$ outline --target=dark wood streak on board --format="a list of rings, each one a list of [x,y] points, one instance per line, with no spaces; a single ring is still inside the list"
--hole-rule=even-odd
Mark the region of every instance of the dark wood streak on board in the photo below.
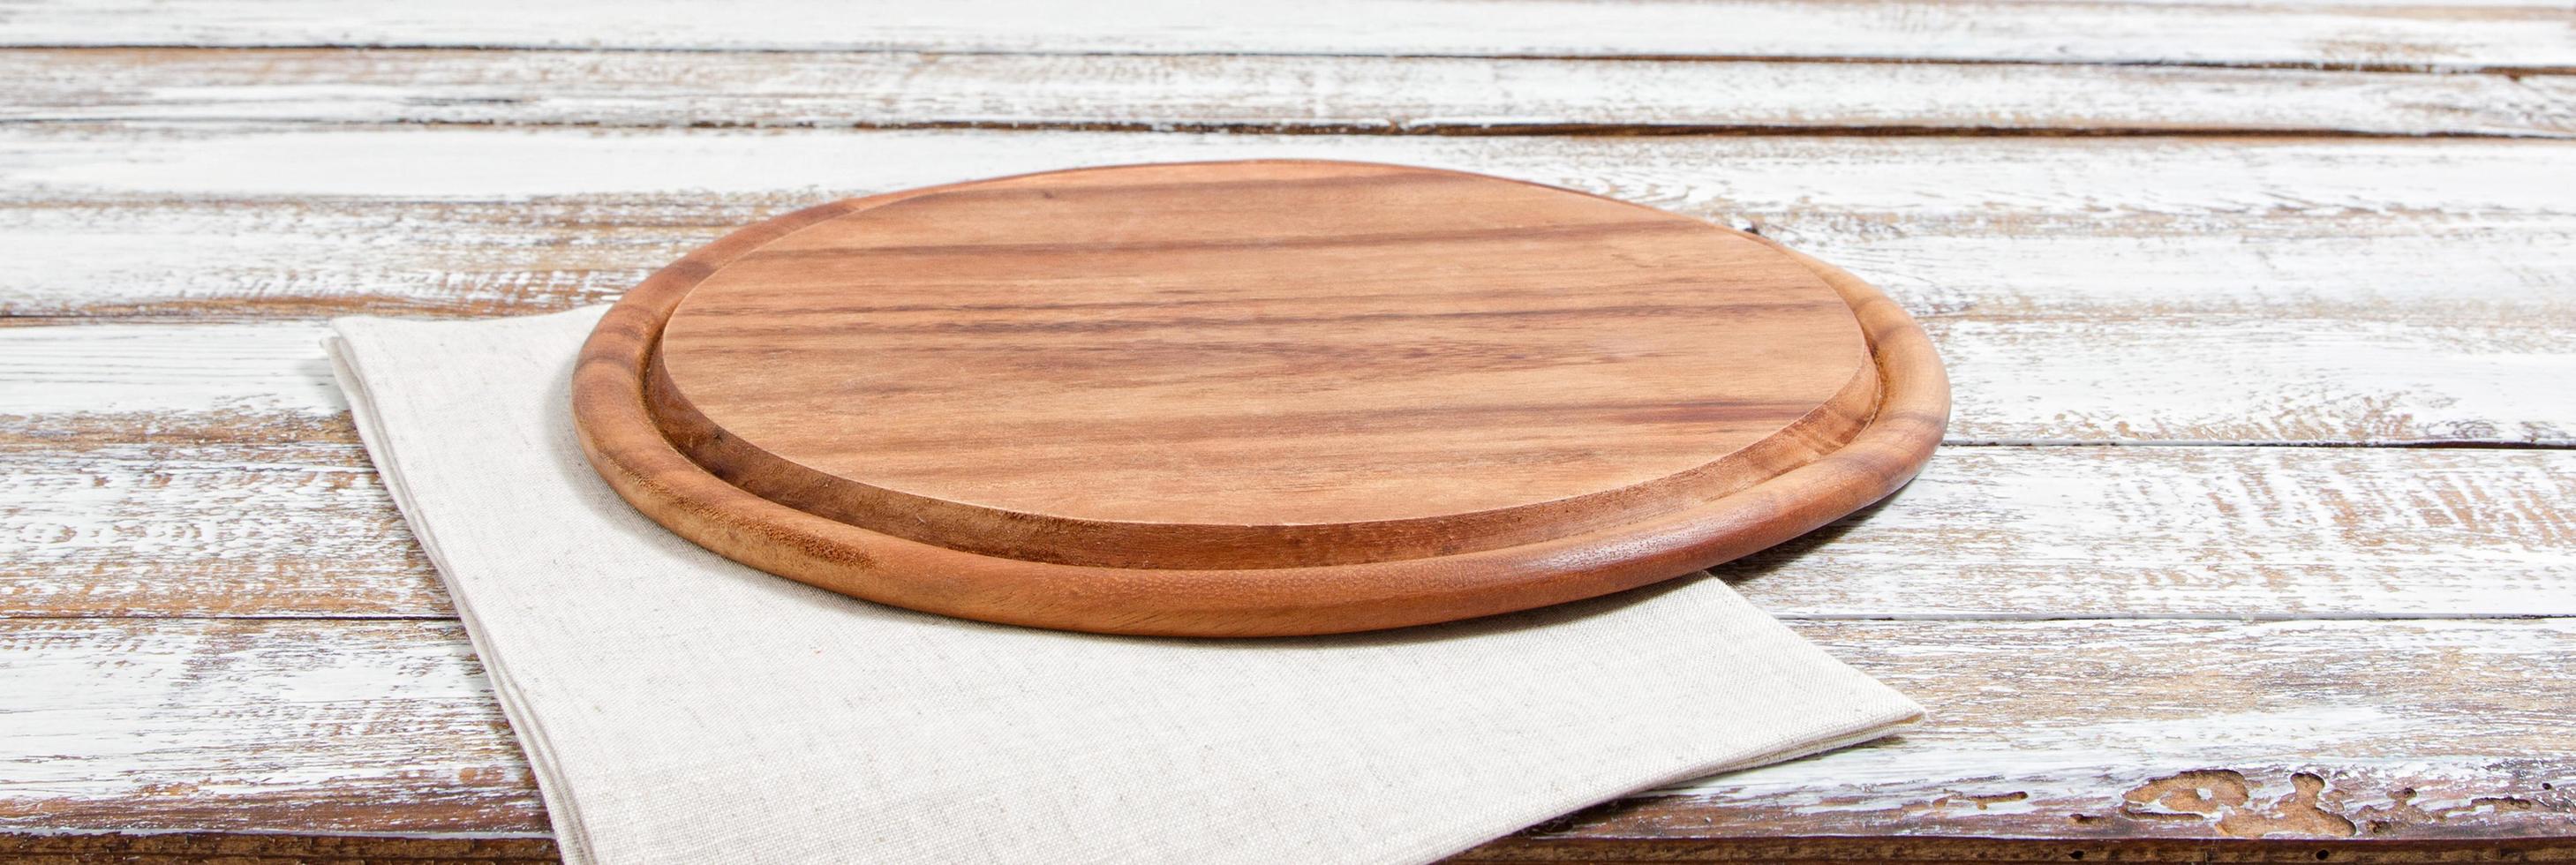
[[[609,312],[584,352],[574,400],[594,464],[639,509],[697,542],[775,573],[884,603],[1020,624],[1171,635],[1272,635],[1364,630],[1487,615],[1631,588],[1769,547],[1886,495],[1919,468],[1948,418],[1947,387],[1928,342],[1906,313],[1854,277],[1761,239],[1603,197],[1461,173],[1349,162],[1274,160],[1094,168],[902,192],[802,212],[730,237],[650,280]],[[1045,343],[959,338],[950,325],[1051,323],[1066,312],[995,308],[1032,293],[1084,303],[1082,328],[1047,327]],[[1167,294],[1281,298],[1232,320],[1112,303]],[[960,295],[982,308],[894,314],[866,309],[877,296],[905,309]],[[1404,345],[1416,350],[1397,364],[1352,361]],[[1604,391],[1639,402],[1603,407]],[[1031,254],[984,257],[987,246]]]

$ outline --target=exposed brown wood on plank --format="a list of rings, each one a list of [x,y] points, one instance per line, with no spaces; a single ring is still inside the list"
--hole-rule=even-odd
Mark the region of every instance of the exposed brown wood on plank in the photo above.
[[[487,314],[556,309],[613,296],[646,271],[736,224],[857,190],[1083,162],[1309,152],[1468,167],[1590,189],[1747,227],[1852,268],[1925,318],[1961,386],[1955,437],[1970,441],[2576,441],[2561,403],[2526,398],[2527,387],[2576,362],[2562,334],[2576,327],[2576,211],[2525,178],[2570,171],[2576,148],[2550,143],[2093,142],[1846,139],[1365,139],[1322,145],[1309,138],[958,133],[23,128],[6,131],[23,149],[0,169],[21,192],[0,206],[0,235],[24,242],[36,265],[0,277],[0,305],[18,315],[148,314],[204,319],[357,312]],[[365,168],[388,159],[420,169],[391,176]],[[699,177],[709,191],[673,188],[672,176]]]
[[[2406,841],[2324,845],[2291,839],[2181,841],[2150,839],[2090,842],[2064,839],[1818,836],[1805,838],[1698,841],[1645,838],[1506,838],[1444,860],[1455,865],[1506,865],[1510,863],[1763,863],[1767,865],[1817,865],[1863,862],[1879,865],[1917,865],[1921,863],[2006,862],[2348,863],[2550,862],[2576,857],[2576,844],[2557,838]]]
[[[2222,845],[2200,849],[2368,854],[2376,843],[2561,838],[2576,825],[2576,764],[2563,752],[2576,707],[2557,683],[2576,671],[2576,620],[2243,623],[2218,621],[1792,622],[1802,634],[1930,707],[1929,724],[1882,743],[1698,782],[1580,813],[1481,849],[1478,856],[1508,857],[1653,840],[1666,852],[1833,836],[2054,840],[1989,848],[2012,855],[2136,844],[2145,851],[2260,838],[2315,846]],[[428,833],[474,840],[544,831],[530,782],[456,625],[448,622],[21,620],[0,623],[0,669],[38,686],[0,694],[20,733],[0,741],[0,830],[24,846],[30,833],[175,830],[341,836],[363,832]]]
[[[546,823],[530,777],[461,626],[454,622],[175,621],[149,625],[126,619],[17,620],[0,625],[0,674],[13,684],[0,694],[0,714],[13,720],[0,757],[0,830],[51,832],[92,828],[265,829],[263,811],[321,833],[541,833]],[[137,808],[154,817],[133,821]]]
[[[1826,757],[1684,785],[1677,800],[1603,816],[1623,836],[1694,833],[1731,810],[1780,834],[1869,834],[1835,829],[1853,811],[1877,814],[1892,831],[1919,836],[1991,836],[2002,823],[2016,836],[2116,839],[2152,837],[2370,839],[2556,836],[2576,827],[2576,793],[2564,788],[2576,768],[2565,756],[2567,708],[2576,695],[2550,684],[2576,670],[2576,656],[2557,655],[2527,666],[2509,657],[2567,637],[2566,620],[2373,622],[2184,623],[2113,620],[1951,623],[1943,641],[1923,639],[1916,623],[1815,623],[1800,630],[1847,661],[1924,702],[1934,718],[1924,730]],[[1968,750],[1942,766],[1907,751],[1919,744]],[[2142,772],[2106,771],[2104,767],[2163,759],[2191,764]],[[2496,724],[2473,734],[2445,719],[2456,714]],[[2456,758],[2476,764],[2473,772],[2426,769]],[[1829,774],[1844,791],[1819,790],[1811,776]],[[1888,789],[1920,791],[1928,783],[1941,792],[1881,796]]]
[[[2043,861],[2357,863],[2547,862],[2576,855],[2576,845],[2552,838],[2405,841],[2325,847],[2299,840],[2122,841],[2116,844],[2053,839],[1820,837],[1781,839],[1730,839],[1720,842],[1647,838],[1505,838],[1443,861],[1457,865],[1578,862],[1759,863],[1781,865],[1864,862],[1895,865],[1922,863]],[[0,854],[29,865],[84,865],[105,861],[144,865],[214,861],[311,865],[432,862],[454,865],[558,861],[553,842],[547,839],[462,839],[205,833],[57,835],[0,835]]]
[[[453,611],[431,565],[408,532],[362,451],[353,442],[266,444],[246,430],[248,441],[214,444],[129,445],[56,442],[0,446],[0,547],[8,564],[0,573],[0,616],[453,616]]]
[[[31,49],[0,52],[0,119],[647,126],[977,127],[1394,134],[1824,132],[1871,134],[2208,134],[2215,133],[2576,136],[2576,77],[2405,74],[2332,70],[1778,61],[1710,62],[1362,57],[861,53],[839,52],[631,52],[264,49]]]
[[[0,136],[0,245],[33,258],[0,282],[0,315],[266,321],[358,312],[472,316],[565,308],[613,297],[651,267],[731,226],[834,196],[1089,160],[1310,154],[1426,162],[1568,183],[1747,226],[1858,268],[1924,315],[1967,381],[1971,441],[2575,442],[2548,386],[2568,350],[2576,219],[2541,179],[2568,173],[2565,158],[2454,141],[2343,147],[2219,138],[2065,142],[1768,140],[1561,143],[1563,139],[1212,138],[1068,133],[772,139],[670,133],[653,148],[616,135],[520,138],[295,137],[276,128],[196,134],[126,126]],[[928,28],[892,35],[844,3],[792,33],[763,18],[708,22],[671,6],[260,10],[229,0],[36,6],[2,28],[5,40],[557,44],[577,29],[604,44],[909,49],[867,54],[728,52],[0,51],[0,89],[36,106],[16,116],[521,124],[891,125],[1340,132],[1982,131],[2567,134],[2565,77],[2357,73],[2312,68],[2576,70],[2564,3],[2096,4],[2073,8],[1795,3],[1313,6],[1227,13],[1218,27],[932,9]],[[1470,851],[1470,861],[2513,861],[2572,859],[2567,660],[2565,622],[1799,622],[1834,652],[1958,711],[1918,737],[1750,774],[1738,786],[1627,800]],[[1953,448],[1897,503],[1729,572],[1759,604],[1793,615],[2461,615],[2563,611],[2573,467],[2551,452],[2201,448]],[[90,725],[66,750],[129,748],[43,794],[87,802],[46,813],[0,782],[0,839],[0,858],[46,861],[544,861],[543,817],[487,696],[457,695],[471,658],[448,622],[110,622],[0,622],[0,668],[83,663],[106,714],[12,713],[13,720]],[[0,615],[446,615],[447,606],[356,449],[327,385],[297,358],[311,334],[218,328],[181,351],[18,353],[0,381]],[[1530,59],[943,54],[1175,50],[1521,55]],[[184,835],[59,835],[83,828],[232,828]],[[1675,61],[1547,59],[1579,54],[1676,55]],[[393,825],[458,837],[356,837]],[[1746,53],[1805,55],[1785,62],[1708,62]]]
[[[1951,448],[1941,451],[1914,484],[1887,505],[1720,570],[1765,609],[1789,616],[2319,616],[2576,614],[2565,587],[2576,531],[2560,502],[2576,498],[2576,453],[2554,450],[2237,448]],[[348,430],[314,438],[299,415],[158,413],[4,418],[0,429],[0,546],[13,566],[0,572],[0,616],[446,616],[451,608]]]
[[[2544,0],[2308,3],[2260,0],[2222,4],[2147,2],[1906,4],[1737,0],[1698,3],[1550,2],[1461,3],[1436,0],[1330,0],[1284,5],[1173,5],[1103,10],[1032,0],[924,4],[885,0],[780,0],[757,15],[714,15],[682,2],[562,2],[532,6],[498,0],[356,7],[320,0],[51,1],[22,5],[0,45],[374,46],[875,50],[946,52],[1317,54],[1557,57],[1764,57],[2323,66],[2418,69],[2519,69],[2576,67],[2564,4]]]
[[[93,865],[112,862],[122,865],[174,865],[180,863],[335,865],[366,865],[370,863],[406,863],[410,865],[488,865],[560,862],[554,841],[541,837],[489,837],[425,838],[390,836],[192,832],[144,834],[13,834],[0,831],[0,858],[18,865]]]

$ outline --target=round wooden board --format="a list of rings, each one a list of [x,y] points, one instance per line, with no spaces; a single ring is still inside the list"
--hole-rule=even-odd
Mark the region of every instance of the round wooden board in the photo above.
[[[1568,190],[1457,172],[1346,162],[1255,161],[1127,166],[1024,175],[834,202],[743,229],[654,274],[607,313],[583,351],[574,386],[575,415],[593,465],[644,514],[713,551],[782,576],[883,603],[990,621],[1113,633],[1237,636],[1348,632],[1452,620],[1575,600],[1670,578],[1784,541],[1887,495],[1927,460],[1947,420],[1947,383],[1927,339],[1903,312],[1858,279],[1763,239],[1685,217]]]

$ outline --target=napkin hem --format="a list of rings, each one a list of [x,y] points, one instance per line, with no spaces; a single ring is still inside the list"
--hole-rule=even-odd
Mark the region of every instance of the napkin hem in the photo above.
[[[573,797],[562,791],[566,782],[555,769],[543,724],[505,671],[503,656],[483,632],[466,589],[456,581],[435,537],[421,519],[404,480],[399,460],[377,418],[372,394],[359,370],[358,361],[339,329],[343,321],[373,317],[352,317],[332,320],[333,333],[321,340],[335,381],[347,397],[354,427],[369,458],[380,467],[377,473],[406,525],[439,576],[510,729],[525,754],[560,857],[569,865],[590,865],[595,861]]]

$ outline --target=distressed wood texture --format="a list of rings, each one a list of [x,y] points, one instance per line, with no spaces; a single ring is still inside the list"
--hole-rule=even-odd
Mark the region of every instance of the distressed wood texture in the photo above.
[[[2152,448],[1949,448],[1891,502],[1808,537],[1719,569],[1762,608],[1790,618],[2150,616],[2240,618],[2575,615],[2576,527],[2561,503],[2576,499],[2576,453],[2538,449]],[[272,414],[142,413],[43,418],[52,427],[31,431],[13,418],[0,454],[0,616],[147,616],[445,617],[453,612],[349,431],[335,422]]]
[[[556,309],[604,299],[731,226],[846,195],[1069,165],[1265,156],[1347,158],[1462,168],[1578,188],[1748,227],[1856,272],[1914,311],[1934,337],[1958,386],[1953,441],[2576,442],[2576,404],[2530,397],[2541,384],[2576,372],[2576,202],[2536,179],[2576,173],[2576,146],[2552,142],[2143,139],[1356,137],[969,131],[634,131],[61,125],[0,129],[0,236],[26,264],[0,275],[0,305],[15,316],[157,315],[204,319],[363,313],[488,314]]]
[[[1792,622],[1802,635],[1925,703],[1936,722],[1888,741],[1656,792],[1552,822],[1469,855],[1510,856],[1579,841],[1638,851],[1659,839],[1790,839],[1822,835],[2055,839],[2067,849],[2099,850],[2112,839],[2501,840],[2576,832],[2576,761],[2562,745],[2576,732],[2576,695],[2557,685],[2576,673],[2576,619],[2482,621]],[[286,831],[323,836],[365,833],[500,838],[543,834],[544,812],[459,626],[451,622],[70,619],[0,621],[0,673],[26,685],[0,692],[0,713],[14,724],[0,744],[0,831],[42,839],[80,830]],[[2032,858],[2068,858],[2057,847],[2023,843]]]
[[[1893,502],[1820,535],[1726,568],[1744,588],[1764,608],[1787,615],[2217,616],[2575,615],[2576,525],[2560,503],[2576,499],[2576,453],[2553,450],[2155,447],[2151,448],[1950,448]],[[360,452],[318,346],[320,325],[92,326],[0,329],[0,529],[10,568],[0,571],[0,615],[447,615],[447,605]]]
[[[1957,387],[1951,444],[1895,499],[1719,573],[1829,651],[1925,702],[1932,722],[1897,739],[1613,802],[1472,850],[1459,861],[2576,861],[2576,432],[2576,198],[2576,84],[2576,15],[2563,0],[1904,0],[1344,0],[1272,5],[787,0],[758,15],[717,15],[695,2],[350,4],[321,0],[0,0],[0,47],[0,68],[0,431],[0,858],[12,861],[551,861],[544,811],[451,607],[369,466],[315,343],[327,315],[491,316],[599,303],[730,228],[831,199],[1022,171],[1155,160],[1299,157],[1418,163],[1565,185],[1756,230],[1876,283],[1925,324]]]
[[[426,4],[348,4],[319,0],[25,0],[0,13],[0,45],[373,46],[883,50],[1143,54],[1181,53],[1639,57],[1792,57],[2395,67],[2411,69],[2576,68],[2576,37],[2558,0],[2339,0],[2335,2],[2123,0],[2077,3],[1988,0],[1956,3],[1723,0],[1716,2],[1333,0],[1292,4],[1077,4],[1016,0],[923,4],[891,0],[778,0],[755,15],[717,15],[684,0],[529,4],[490,0]]]
[[[902,52],[615,52],[290,49],[32,49],[0,53],[0,119],[60,121],[146,120],[646,126],[989,127],[1415,134],[1771,132],[2122,134],[2163,133],[2576,136],[2576,75],[2438,75],[2330,70],[1954,63],[1854,63],[1811,61],[1627,61],[1336,56],[953,54]]]

